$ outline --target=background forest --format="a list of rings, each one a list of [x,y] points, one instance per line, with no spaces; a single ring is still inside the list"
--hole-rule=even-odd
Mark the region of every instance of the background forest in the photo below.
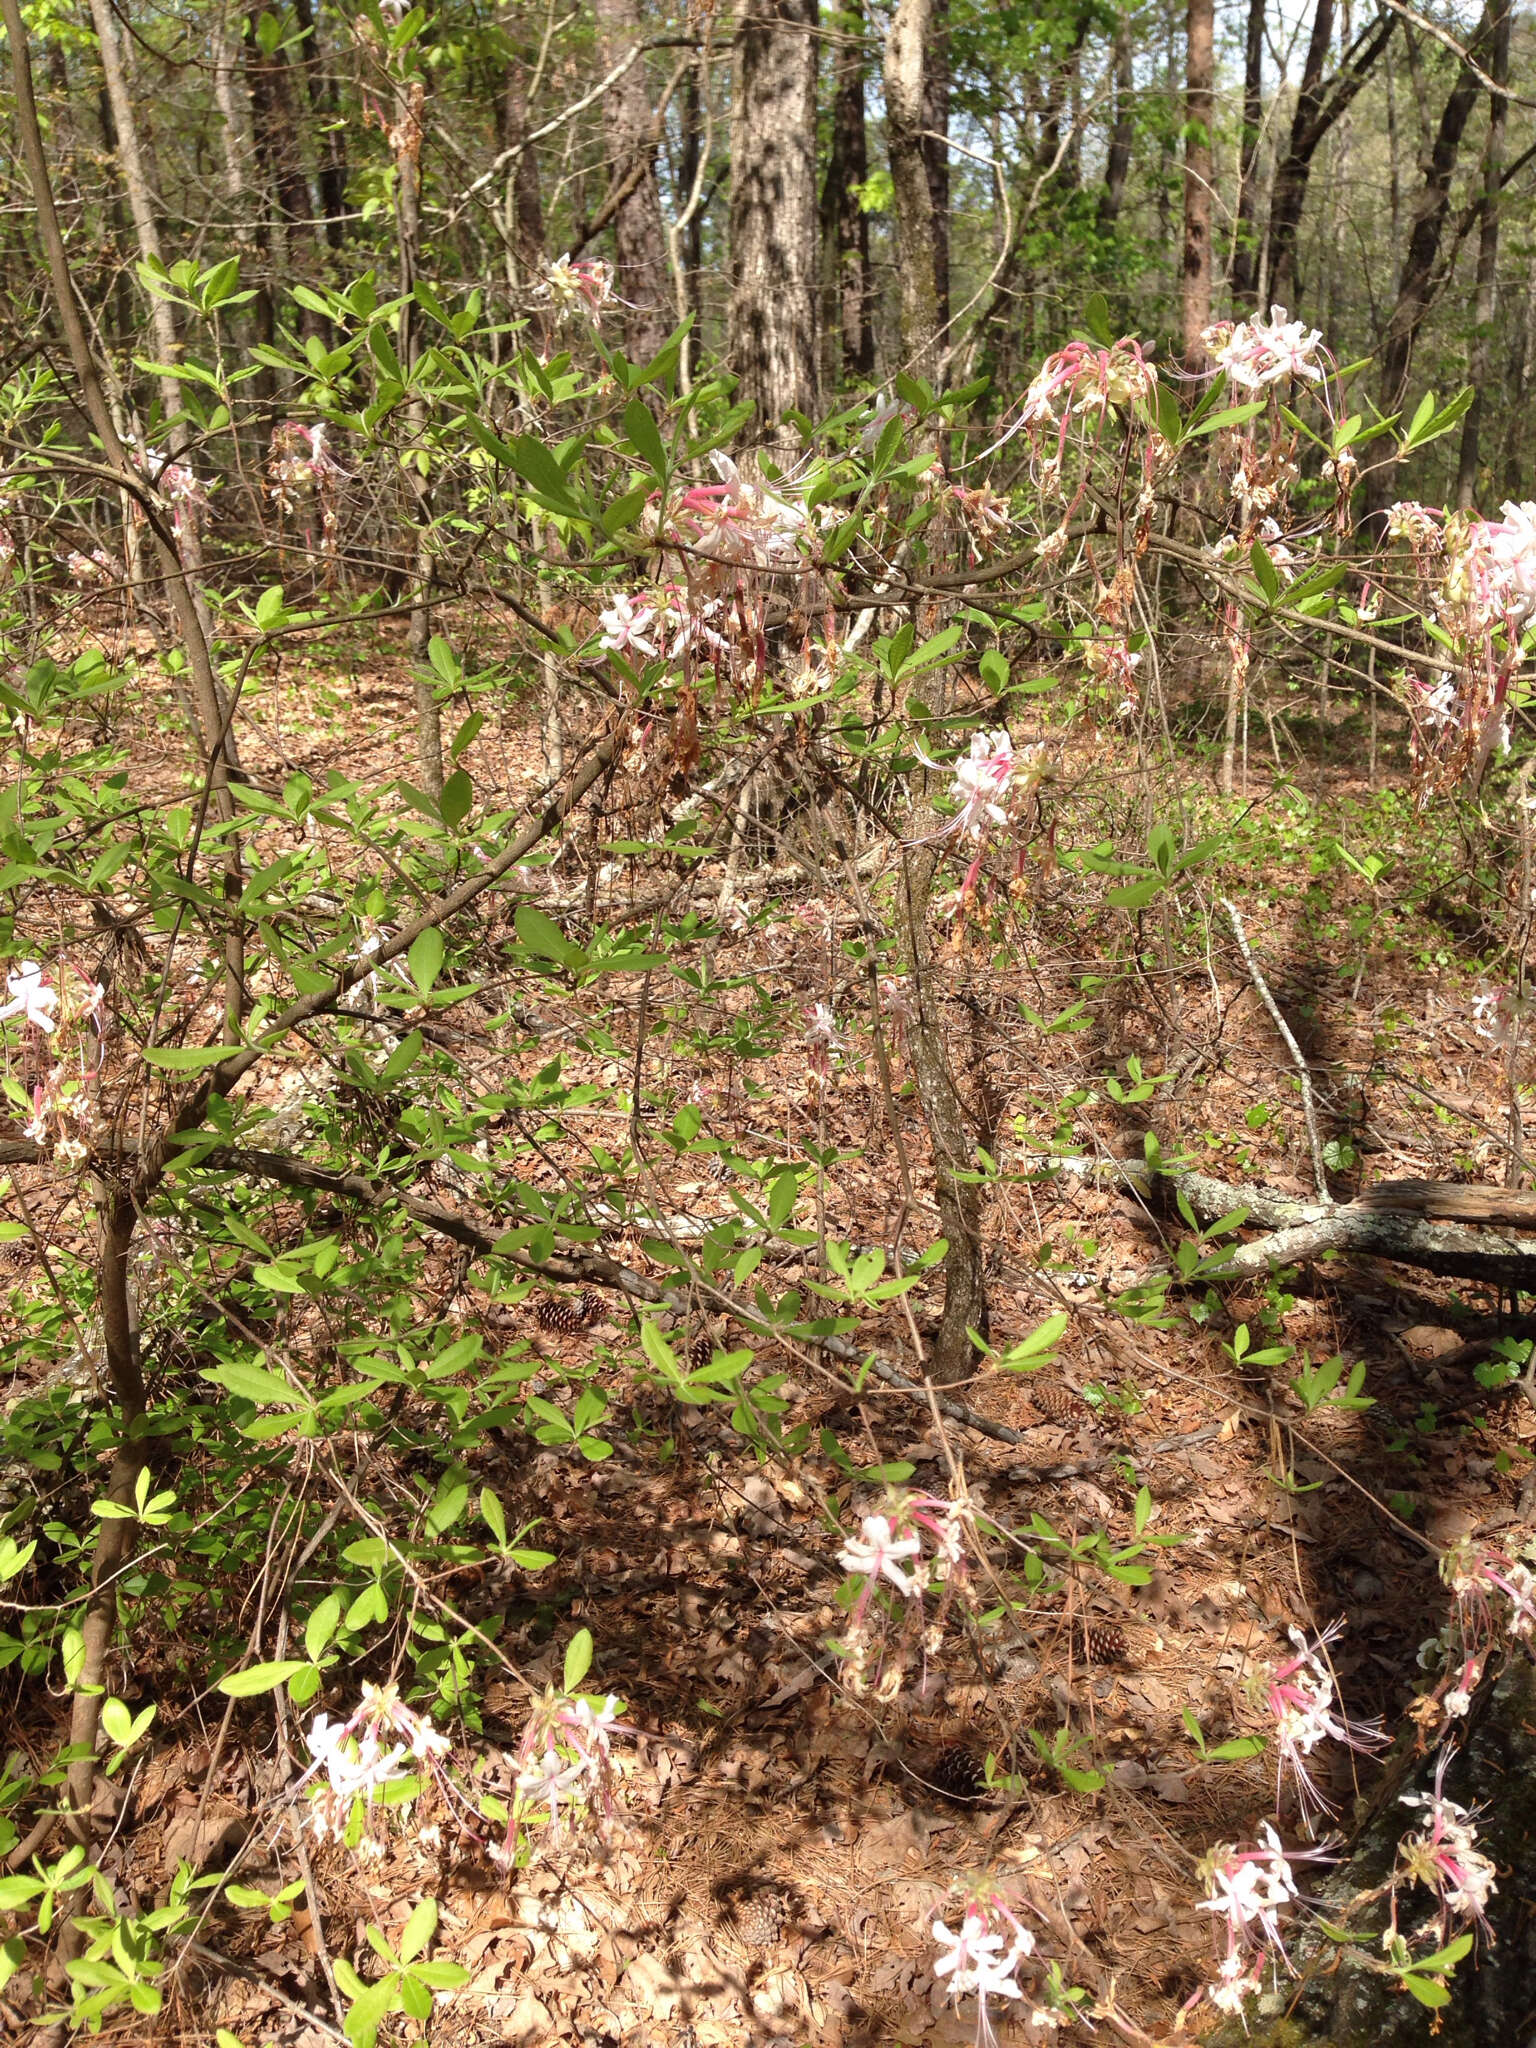
[[[0,2029],[36,2042],[693,2044],[1098,2040],[1489,2043],[1529,2038],[1536,1582],[1536,1204],[1529,1131],[1536,616],[1536,85],[1531,22],[1509,6],[977,7],[964,0],[691,7],[225,6],[0,1],[0,1305]]]

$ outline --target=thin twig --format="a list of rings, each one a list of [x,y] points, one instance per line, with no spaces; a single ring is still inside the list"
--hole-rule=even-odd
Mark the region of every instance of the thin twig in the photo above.
[[[1316,1191],[1321,1202],[1331,1204],[1332,1198],[1328,1189],[1310,1070],[1292,1030],[1275,1000],[1255,959],[1239,912],[1228,898],[1217,899],[1226,914],[1255,988],[1291,1055],[1299,1076],[1304,1114],[1313,1166]]]

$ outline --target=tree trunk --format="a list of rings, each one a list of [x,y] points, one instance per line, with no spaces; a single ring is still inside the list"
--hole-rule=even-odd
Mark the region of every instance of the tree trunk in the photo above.
[[[947,327],[950,313],[950,170],[949,133],[950,107],[949,0],[931,0],[924,61],[923,149],[933,226],[935,300],[940,333]]]
[[[741,0],[734,35],[732,92],[731,291],[728,340],[732,366],[740,377],[739,398],[754,404],[759,430],[774,430],[789,411],[812,412],[816,403],[817,367],[816,340],[817,212],[815,177],[817,0]]]
[[[97,38],[116,146],[141,261],[162,268],[164,263],[153,199],[143,157],[135,109],[123,63],[115,20],[108,0],[91,0],[91,15]],[[172,306],[166,299],[151,293],[148,308],[154,350],[161,365],[175,365],[180,351]],[[181,385],[173,375],[158,379],[162,406],[168,421],[182,411]],[[183,430],[173,429],[170,438],[174,453],[186,444]]]
[[[237,216],[236,238],[243,242],[248,239],[243,219],[249,205],[247,169],[252,153],[250,106],[236,74],[237,39],[230,35],[226,18],[221,17],[214,35],[212,61],[214,99],[223,123],[224,176],[226,193]]]
[[[1096,220],[1100,236],[1107,236],[1117,224],[1123,205],[1126,185],[1133,152],[1135,132],[1133,50],[1130,16],[1123,13],[1117,22],[1114,41],[1114,119],[1107,144],[1103,188],[1098,200]]]
[[[1301,297],[1296,267],[1297,239],[1312,160],[1320,143],[1362,88],[1376,60],[1388,44],[1397,16],[1387,11],[1355,36],[1331,81],[1323,81],[1336,18],[1335,0],[1318,0],[1286,152],[1276,170],[1270,206],[1268,297],[1292,309]]]
[[[1450,189],[1460,146],[1480,90],[1469,60],[1462,60],[1444,106],[1426,167],[1399,279],[1397,298],[1383,337],[1377,402],[1384,415],[1399,412],[1406,395],[1416,337],[1431,304],[1432,284],[1450,200]],[[1367,469],[1365,479],[1367,510],[1378,515],[1391,499],[1393,466],[1388,460]],[[1490,22],[1487,0],[1469,44],[1469,56],[1475,55],[1484,43]]]
[[[413,395],[404,407],[409,434],[403,472],[410,500],[415,539],[408,635],[417,726],[418,760],[423,789],[436,800],[443,787],[441,718],[429,659],[434,565],[431,543],[432,509],[430,480],[416,461],[427,453],[427,407],[422,397]],[[420,80],[397,83],[394,96],[394,123],[390,137],[396,164],[395,194],[400,296],[399,354],[409,388],[419,356],[419,325],[412,297],[418,272],[420,248],[420,161],[424,130],[425,87]]]
[[[91,0],[92,21],[96,32],[121,168],[141,259],[145,264],[165,265],[132,96],[123,63],[110,0]],[[177,532],[178,553],[188,572],[188,592],[197,611],[204,641],[212,638],[211,616],[202,592],[203,559],[198,506],[189,503]],[[187,460],[190,436],[180,416],[183,409],[181,385],[174,375],[162,375],[159,380],[161,406],[166,418],[165,436],[171,455]],[[158,360],[163,366],[176,364],[180,348],[171,304],[156,294],[149,294],[150,327]],[[214,677],[220,727],[229,727],[229,702],[223,683]],[[225,759],[238,768],[239,756],[232,729],[226,732]]]
[[[927,102],[926,67],[932,0],[897,0],[886,42],[884,60],[887,142],[895,206],[901,301],[901,351],[905,367],[915,375],[927,376],[935,370],[941,320],[934,211],[923,136]]]
[[[834,262],[827,323],[840,336],[842,372],[849,380],[870,377],[874,371],[869,220],[854,190],[868,177],[863,38],[864,22],[862,0],[855,0],[837,18],[846,38],[838,45],[834,65],[831,145],[822,199],[823,238]]]
[[[703,103],[700,88],[700,69],[690,72],[683,89],[673,235],[677,237],[676,219],[688,208],[700,176],[704,139]],[[699,276],[702,266],[702,189],[699,203],[692,206],[680,236],[678,257],[681,267],[680,291],[684,307],[697,318],[699,311]]]
[[[1468,367],[1468,380],[1475,395],[1464,421],[1458,464],[1457,505],[1464,510],[1472,506],[1476,497],[1481,428],[1487,387],[1493,375],[1492,348],[1496,308],[1502,177],[1508,101],[1503,93],[1490,93],[1488,126],[1482,164],[1482,213],[1480,221],[1474,308],[1475,325]],[[1497,84],[1508,83],[1512,11],[1511,0],[1496,0],[1487,71]]]
[[[339,102],[336,81],[318,40],[318,25],[313,0],[294,0],[297,21],[304,34],[299,61],[304,77],[307,98],[318,129],[318,187],[324,235],[332,250],[342,247],[347,171],[344,139],[345,128],[338,118]]]
[[[514,291],[526,293],[542,272],[546,258],[544,222],[538,160],[534,147],[520,147],[530,128],[527,99],[528,67],[523,51],[515,48],[509,56],[496,108],[498,149],[518,149],[508,169],[501,205],[501,231],[509,284]],[[529,320],[541,349],[548,346],[552,326],[546,310],[533,309]]]
[[[1211,319],[1212,271],[1212,131],[1214,80],[1214,0],[1188,0],[1187,12],[1182,299],[1182,341],[1186,369],[1197,374],[1205,368],[1207,358],[1202,336]]]
[[[1266,0],[1249,0],[1246,29],[1243,113],[1240,147],[1239,190],[1235,226],[1230,286],[1232,304],[1239,312],[1255,310],[1259,278],[1258,167],[1263,115],[1263,65]]]
[[[1530,369],[1533,339],[1536,335],[1536,248],[1529,255],[1523,298],[1510,347],[1510,358],[1505,380],[1507,397],[1503,458],[1504,493],[1516,500],[1523,496],[1525,472],[1526,419],[1530,390]]]
[[[619,206],[614,221],[618,297],[625,302],[624,329],[626,352],[643,365],[661,348],[673,325],[668,309],[666,252],[655,163],[656,141],[643,58],[628,69],[606,97],[604,104],[611,144],[613,191],[633,182]],[[635,0],[593,0],[603,72],[611,71],[640,40],[641,30]]]
[[[1317,0],[1286,152],[1277,168],[1272,190],[1269,237],[1269,297],[1291,308],[1299,296],[1296,269],[1296,244],[1312,159],[1325,131],[1320,125],[1324,101],[1324,72],[1332,42],[1335,18],[1335,0]]]

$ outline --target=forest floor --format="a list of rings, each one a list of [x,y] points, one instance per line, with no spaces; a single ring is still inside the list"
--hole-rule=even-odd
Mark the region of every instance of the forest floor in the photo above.
[[[645,1375],[627,1317],[551,1337],[445,1247],[430,1282],[494,1360],[520,1345],[607,1394],[612,1455],[596,1465],[510,1432],[477,1476],[556,1561],[541,1574],[471,1575],[452,1593],[530,1683],[557,1682],[572,1627],[593,1632],[593,1683],[627,1702],[615,1815],[511,1880],[434,1832],[427,1802],[366,1862],[333,1845],[310,1851],[324,1918],[222,1920],[205,1941],[246,1974],[188,1967],[160,2038],[299,2044],[326,2038],[301,2012],[327,2006],[320,1952],[357,1954],[367,1923],[394,1935],[423,1895],[441,1901],[438,1949],[473,1974],[433,2015],[433,2044],[580,2042],[735,2048],[746,2042],[953,2044],[975,2036],[973,2011],[946,2010],[930,1927],[955,1916],[956,1882],[983,1869],[1031,1875],[1040,1958],[1118,2002],[1151,2035],[1205,2031],[1209,2007],[1177,2017],[1211,1971],[1212,1930],[1194,1871],[1212,1844],[1248,1838],[1274,1802],[1273,1755],[1203,1762],[1187,1721],[1213,1746],[1264,1730],[1253,1682],[1289,1651],[1288,1631],[1348,1620],[1332,1662],[1350,1713],[1398,1722],[1446,1605],[1434,1555],[1463,1532],[1512,1522],[1531,1466],[1536,1414],[1473,1376],[1494,1297],[1376,1262],[1339,1260],[1229,1292],[1172,1331],[1127,1324],[1107,1303],[1166,1255],[1165,1227],[1126,1192],[1022,1171],[1022,1154],[1045,1146],[1139,1156],[1144,1129],[1232,1185],[1310,1186],[1293,1066],[1223,929],[1195,961],[1130,977],[1110,955],[1097,878],[1040,869],[1026,943],[1001,966],[982,942],[955,973],[954,1039],[972,1048],[966,1080],[999,1133],[1002,1179],[987,1201],[992,1344],[1002,1350],[1060,1304],[1074,1313],[1058,1355],[1039,1375],[985,1368],[957,1394],[981,1415],[1025,1433],[1025,1446],[992,1442],[877,1381],[854,1394],[803,1345],[758,1350],[811,1446],[795,1461],[762,1462],[720,1406],[676,1408]],[[1504,1060],[1471,1024],[1478,958],[1451,926],[1409,801],[1372,790],[1349,758],[1358,734],[1313,729],[1276,798],[1267,759],[1251,866],[1225,878],[1320,1080],[1341,1193],[1379,1178],[1498,1179],[1506,1116]],[[881,1496],[855,1472],[896,1462],[940,1494],[961,1474],[974,1504],[997,1524],[1131,1543],[1137,1489],[1153,1499],[1149,1583],[1071,1577],[1011,1621],[955,1615],[943,1642],[890,1686],[855,1695],[822,1650],[838,1627],[839,1539]],[[857,1244],[920,1250],[933,1236],[923,1133],[898,1046],[889,1102],[868,1059],[809,1077],[796,1038],[745,1076],[728,1053],[699,1048],[676,1002],[652,1024],[645,1087],[702,1110],[741,1150],[835,1147],[824,1188],[825,1229]],[[107,1867],[142,1902],[163,1896],[176,1864],[242,1837],[287,1770],[267,1719],[216,1752],[209,1705],[176,1696],[173,1651],[140,1635],[136,1679],[161,1713]],[[397,651],[380,642],[346,675],[301,669],[252,705],[246,756],[254,771],[396,775],[411,686]],[[838,903],[807,880],[714,944],[713,974],[840,1014],[861,1001],[862,971],[839,954]],[[550,987],[539,1050],[606,1093],[629,1084],[624,1060],[583,1046],[582,997]],[[695,1222],[734,1213],[708,1162],[655,1149],[655,1190],[668,1212]],[[525,789],[541,772],[530,706],[474,742],[475,778]],[[1291,1386],[1303,1362],[1363,1362],[1370,1408],[1306,1410]],[[524,1693],[490,1682],[470,1747],[495,1762],[516,1743]],[[1389,906],[1323,847],[1343,841],[1422,877]],[[1148,1104],[1116,1104],[1094,1080],[1135,1058],[1163,1083]],[[859,1339],[912,1371],[914,1330],[896,1304]],[[1011,1781],[971,1799],[940,1791],[958,1749]],[[1090,1031],[1044,1034],[1025,1019],[1064,1012],[1101,975]],[[1074,1790],[1039,1752],[1065,1728],[1077,1739],[1068,1766],[1104,1774],[1100,1790]],[[1342,1816],[1369,1781],[1339,1752],[1322,1781]],[[38,1690],[21,1711],[31,1746],[57,1739],[59,1705]],[[1267,1368],[1233,1359],[1237,1325],[1294,1354]],[[581,1146],[566,1141],[544,1159],[549,1186],[582,1171]],[[1085,1656],[1087,1622],[1120,1630],[1108,1659]],[[662,1276],[638,1241],[613,1242],[614,1256]],[[918,1328],[937,1311],[936,1283],[911,1297]],[[254,1885],[291,1874],[276,1862],[241,1872]],[[625,1125],[598,1096],[591,1131]],[[1034,2038],[993,2011],[1000,2042]]]

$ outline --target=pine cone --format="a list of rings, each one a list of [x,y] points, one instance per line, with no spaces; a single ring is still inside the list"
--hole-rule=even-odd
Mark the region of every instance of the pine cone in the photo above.
[[[574,1335],[585,1327],[586,1319],[579,1301],[565,1296],[545,1296],[539,1301],[536,1311],[536,1321],[541,1329],[563,1335]]]
[[[1031,1383],[1028,1396],[1036,1410],[1050,1421],[1065,1424],[1081,1420],[1086,1412],[1085,1404],[1075,1391],[1058,1382]]]
[[[1128,1660],[1128,1644],[1124,1631],[1114,1624],[1096,1621],[1091,1621],[1081,1625],[1079,1632],[1080,1652],[1085,1661],[1098,1664],[1122,1663]]]
[[[928,1788],[954,1804],[972,1804],[985,1794],[985,1764],[973,1749],[960,1745],[952,1745],[941,1750],[921,1776]]]
[[[771,1878],[750,1878],[735,1879],[717,1887],[715,1895],[721,1909],[721,1919],[749,1946],[768,1947],[779,1939],[795,1908],[795,1900]]]
[[[583,1324],[589,1326],[605,1319],[608,1313],[607,1300],[601,1291],[589,1288],[583,1291],[578,1302],[581,1313]]]
[[[710,1365],[716,1347],[713,1339],[708,1332],[700,1332],[693,1337],[689,1345],[688,1354],[690,1365],[696,1371]]]

